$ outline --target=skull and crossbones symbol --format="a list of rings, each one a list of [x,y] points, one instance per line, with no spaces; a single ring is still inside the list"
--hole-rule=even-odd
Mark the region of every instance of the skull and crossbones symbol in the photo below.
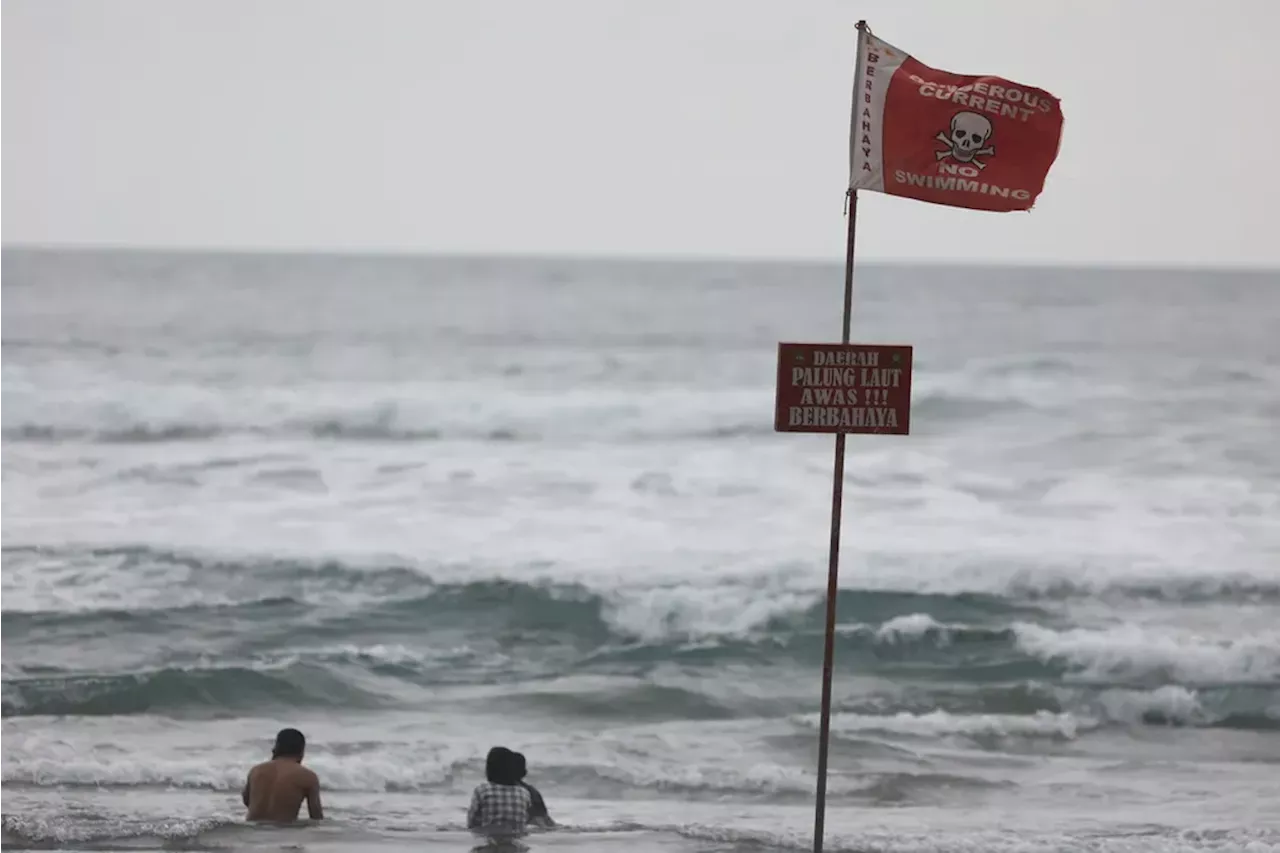
[[[940,131],[934,138],[947,145],[949,150],[935,152],[936,160],[941,161],[948,156],[961,163],[971,163],[983,170],[987,164],[976,159],[979,155],[994,155],[995,148],[987,144],[992,134],[993,127],[989,119],[977,113],[966,111],[962,111],[953,116],[950,123],[950,133]]]

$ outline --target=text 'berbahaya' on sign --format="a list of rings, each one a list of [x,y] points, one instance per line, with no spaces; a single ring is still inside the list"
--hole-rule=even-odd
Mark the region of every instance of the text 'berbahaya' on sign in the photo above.
[[[848,344],[779,343],[774,430],[782,432],[875,434],[909,434],[912,346]]]

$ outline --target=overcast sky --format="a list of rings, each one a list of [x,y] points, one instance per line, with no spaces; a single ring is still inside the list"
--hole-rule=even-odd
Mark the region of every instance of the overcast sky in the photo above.
[[[193,247],[842,258],[850,93],[857,18],[926,64],[960,73],[992,73],[1049,90],[1062,99],[1066,121],[1062,151],[1033,212],[990,214],[862,193],[858,237],[861,258],[1279,266],[1280,50],[1280,0],[1034,0],[802,0],[487,0],[346,0],[5,0],[3,7],[3,242],[80,243]]]

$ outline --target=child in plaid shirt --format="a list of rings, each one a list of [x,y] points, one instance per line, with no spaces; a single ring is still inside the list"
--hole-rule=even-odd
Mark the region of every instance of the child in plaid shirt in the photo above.
[[[474,791],[467,817],[467,828],[489,833],[496,832],[503,834],[523,834],[529,822],[532,802],[529,790],[521,786],[514,752],[504,747],[495,747],[489,751],[486,761],[486,782],[480,784]]]

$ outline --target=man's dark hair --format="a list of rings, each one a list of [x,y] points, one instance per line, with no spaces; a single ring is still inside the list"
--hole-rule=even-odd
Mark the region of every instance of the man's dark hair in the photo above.
[[[527,760],[523,753],[517,752],[513,752],[513,774],[516,780],[523,780],[527,774]]]
[[[298,729],[286,728],[278,732],[272,752],[272,758],[291,757],[302,758],[305,748],[305,737]]]
[[[486,778],[491,783],[501,785],[516,785],[520,781],[516,771],[515,753],[506,747],[498,746],[492,748],[488,753],[486,759]]]

